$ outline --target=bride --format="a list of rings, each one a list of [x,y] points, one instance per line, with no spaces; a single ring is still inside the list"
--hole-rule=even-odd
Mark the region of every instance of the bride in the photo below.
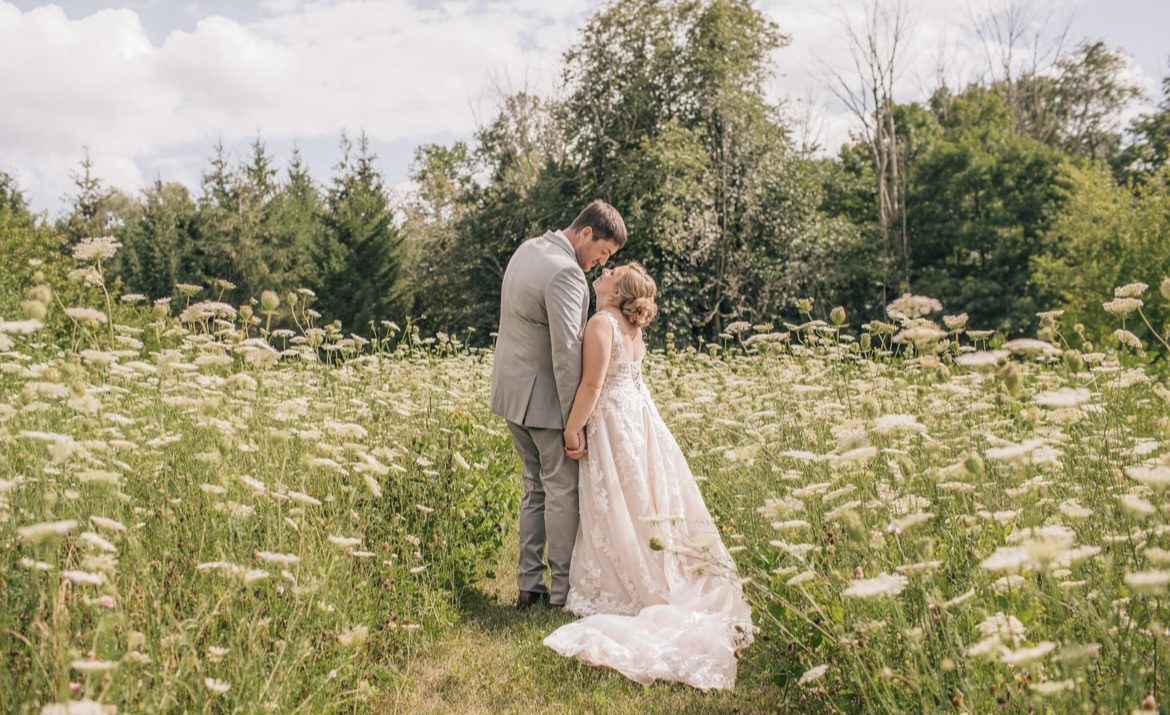
[[[643,685],[658,680],[679,681],[704,690],[734,687],[738,653],[751,642],[752,624],[736,568],[703,501],[685,457],[662,420],[641,376],[641,362],[646,350],[641,329],[657,316],[656,285],[639,263],[605,270],[594,283],[597,311],[588,322],[584,336],[582,378],[564,432],[567,455],[580,458],[580,520],[570,568],[570,588],[565,608],[583,618],[555,630],[543,642],[560,654],[618,671]]]

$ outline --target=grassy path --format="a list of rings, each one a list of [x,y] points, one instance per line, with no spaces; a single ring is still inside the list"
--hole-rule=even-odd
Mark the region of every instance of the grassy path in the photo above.
[[[749,649],[740,667],[736,691],[703,693],[684,685],[658,683],[645,687],[632,682],[614,672],[594,668],[560,656],[542,645],[542,640],[551,630],[573,619],[572,614],[540,608],[518,611],[514,608],[516,545],[514,535],[497,560],[495,577],[483,580],[464,602],[462,623],[408,666],[396,692],[389,693],[379,709],[385,712],[420,713],[623,713],[643,715],[654,713],[761,713],[782,711],[781,691],[766,680],[752,654],[763,649]]]

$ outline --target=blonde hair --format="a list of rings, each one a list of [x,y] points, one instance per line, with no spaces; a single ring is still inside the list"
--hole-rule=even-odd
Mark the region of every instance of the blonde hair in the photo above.
[[[619,307],[624,316],[636,327],[643,328],[655,319],[658,313],[658,308],[655,300],[657,289],[656,284],[639,262],[634,261],[625,265],[630,269],[623,272],[618,279],[617,288],[620,298]]]

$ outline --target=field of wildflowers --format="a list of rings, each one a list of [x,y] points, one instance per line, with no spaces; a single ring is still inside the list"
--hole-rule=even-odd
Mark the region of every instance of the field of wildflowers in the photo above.
[[[363,710],[399,677],[399,668],[458,619],[458,595],[490,562],[515,519],[519,495],[514,456],[503,426],[486,411],[491,353],[386,323],[370,341],[316,326],[310,294],[264,295],[255,308],[201,299],[198,285],[156,305],[106,293],[101,264],[117,247],[98,238],[78,248],[78,278],[94,287],[92,306],[58,306],[49,286],[31,288],[23,319],[0,323],[0,711],[45,713],[220,710],[316,712]],[[719,345],[651,353],[644,373],[661,411],[685,450],[741,567],[761,633],[751,655],[792,706],[825,712],[1153,711],[1164,698],[1170,617],[1170,393],[1163,377],[1144,364],[1139,338],[1120,329],[1107,348],[1092,345],[1049,312],[1037,339],[1010,339],[973,329],[929,298],[905,296],[853,338],[843,313],[793,326],[732,324]],[[1120,319],[1140,317],[1146,286],[1122,286],[1110,302]],[[274,315],[297,328],[270,330]]]
[[[496,549],[519,503],[504,429],[483,415],[484,355],[449,355],[406,339],[394,355],[381,354],[379,345],[315,328],[303,295],[295,311],[304,331],[256,336],[267,318],[207,300],[173,310],[165,302],[145,308],[113,302],[104,309],[66,309],[71,338],[39,343],[42,319],[0,322],[0,573],[0,712],[40,711],[42,706],[90,701],[127,710],[189,711],[207,708],[313,712],[353,710],[395,677],[395,667],[452,617],[454,595]],[[52,320],[49,288],[32,290],[28,312]],[[266,294],[261,315],[282,301]],[[97,262],[82,269],[101,273]]]
[[[1041,339],[1003,340],[966,327],[966,316],[945,316],[940,326],[925,317],[942,308],[930,299],[908,296],[889,306],[898,325],[872,322],[856,343],[831,324],[812,322],[790,328],[781,345],[744,360],[716,360],[700,354],[681,355],[660,366],[658,382],[675,386],[661,400],[682,443],[693,445],[692,465],[707,476],[707,497],[720,506],[754,596],[756,617],[776,655],[766,659],[777,683],[795,685],[795,700],[824,711],[1025,712],[1156,711],[1168,682],[1170,551],[1170,394],[1164,378],[1132,363],[1141,344],[1131,335],[1116,335],[1120,350],[1098,350],[1085,340],[1071,346],[1062,333],[1059,312],[1042,314]],[[1119,287],[1115,300],[1128,300],[1123,316],[1140,312],[1145,285]],[[1160,290],[1170,300],[1170,279]]]

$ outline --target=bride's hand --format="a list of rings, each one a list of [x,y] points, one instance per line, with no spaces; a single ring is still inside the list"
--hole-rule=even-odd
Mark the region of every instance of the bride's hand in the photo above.
[[[563,435],[566,456],[575,460],[581,460],[586,454],[586,443],[583,431],[575,433],[564,432]]]

